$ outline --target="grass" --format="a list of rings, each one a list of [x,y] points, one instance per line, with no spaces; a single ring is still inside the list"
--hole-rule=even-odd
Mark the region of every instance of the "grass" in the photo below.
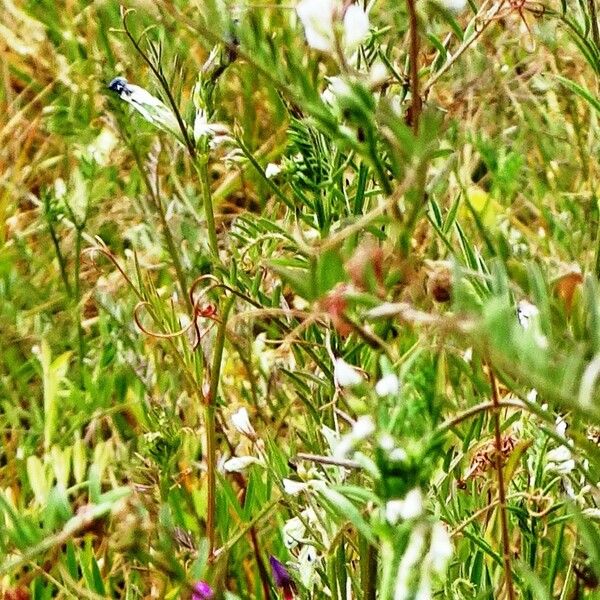
[[[352,33],[362,29],[357,5],[352,31],[339,12],[328,30],[324,3],[317,12],[321,51],[291,3],[222,4],[216,0],[65,2],[5,0],[0,21],[0,588],[3,598],[312,598],[400,600],[438,598],[574,599],[600,597],[600,408],[597,381],[600,368],[600,227],[598,193],[600,44],[596,0],[515,5],[505,2],[468,3],[461,10],[427,1],[369,2],[369,29],[353,44]],[[107,87],[118,75],[147,91],[120,91]]]

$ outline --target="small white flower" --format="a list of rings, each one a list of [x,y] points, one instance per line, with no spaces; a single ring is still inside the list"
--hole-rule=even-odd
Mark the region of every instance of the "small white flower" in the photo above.
[[[415,519],[421,516],[424,510],[423,501],[423,496],[420,488],[415,488],[409,491],[404,499],[399,499],[391,500],[386,503],[385,510],[386,520],[391,524],[396,524],[400,519],[405,520]]]
[[[283,541],[286,548],[291,549],[298,545],[299,542],[302,541],[305,536],[305,525],[299,517],[294,517],[288,520],[287,520],[283,527]]]
[[[565,436],[568,425],[567,421],[563,417],[559,415],[556,419],[555,424],[555,429],[558,435],[564,438],[567,437]]]
[[[462,359],[469,364],[472,360],[473,356],[473,349],[474,348],[470,347],[464,351],[462,355]]]
[[[356,420],[353,426],[351,434],[355,441],[361,441],[365,439],[371,435],[375,432],[376,428],[375,424],[371,416],[367,415],[363,415]]]
[[[533,402],[532,403],[537,401],[538,394],[537,389],[533,388],[527,394],[526,398],[529,402]]]
[[[282,482],[283,487],[286,494],[293,496],[295,496],[299,494],[303,491],[307,489],[308,485],[306,482],[300,482],[285,478],[284,478]]]
[[[388,433],[382,433],[379,437],[379,447],[387,452],[391,452],[395,446],[395,441],[392,435]]]
[[[528,329],[531,323],[531,320],[539,315],[539,310],[537,307],[526,300],[520,300],[517,306],[517,317],[520,324],[524,329]]]
[[[300,581],[304,587],[310,589],[314,583],[314,579],[318,558],[317,552],[314,546],[308,544],[302,547],[298,555],[298,569]]]
[[[265,178],[270,179],[277,176],[281,171],[282,170],[281,166],[274,163],[268,163],[265,169]]]
[[[304,28],[307,43],[314,49],[331,53],[335,52],[335,28],[342,11],[342,3],[334,0],[301,0],[296,7],[297,14]],[[341,43],[345,52],[350,53],[357,49],[367,36],[369,29],[369,19],[365,11],[358,4],[351,4],[346,10],[343,17],[341,37]]]
[[[348,98],[352,96],[352,89],[350,85],[346,80],[341,77],[337,76],[329,77],[329,83],[328,88],[333,96],[334,99],[339,99]]]
[[[234,457],[226,461],[223,465],[223,469],[227,472],[239,472],[243,471],[251,465],[261,462],[256,457],[252,456],[243,456],[241,457]]]
[[[467,0],[441,0],[441,3],[447,10],[455,12],[461,12],[465,8],[467,4]]]
[[[429,556],[431,561],[431,566],[434,572],[443,577],[449,561],[452,556],[453,550],[450,536],[446,528],[442,523],[438,521],[433,525],[431,533],[431,544],[429,552]]]
[[[225,124],[219,123],[209,123],[206,113],[203,109],[198,109],[195,116],[193,132],[194,138],[196,142],[203,138],[208,138],[210,149],[214,149],[225,143],[234,142],[229,129]]]
[[[381,397],[395,395],[399,392],[400,388],[400,383],[398,377],[394,374],[388,374],[378,381],[375,387],[376,394]]]
[[[355,422],[351,431],[340,438],[339,442],[337,443],[333,452],[333,456],[336,458],[341,459],[348,457],[355,448],[357,444],[367,438],[375,432],[376,428],[375,423],[371,416],[365,415],[358,418]]]
[[[575,463],[570,450],[567,446],[563,445],[549,451],[546,455],[547,468],[560,474],[565,475],[571,472],[575,469]]]
[[[332,87],[328,85],[326,89],[320,94],[322,101],[330,106],[334,106],[336,98],[331,88]]]
[[[128,103],[142,115],[144,119],[156,126],[173,134],[180,138],[181,132],[177,119],[173,112],[158,98],[154,96],[142,87],[129,83],[124,77],[117,77],[109,83],[109,89],[117,93],[121,99]]]
[[[369,31],[369,20],[368,16],[361,6],[357,4],[351,4],[346,10],[343,21],[343,30],[344,28],[343,42],[345,49],[350,52],[356,49],[367,38]]]
[[[65,181],[61,178],[57,178],[54,183],[54,191],[56,198],[60,200],[66,196],[67,192],[67,187]]]
[[[250,421],[248,413],[246,408],[242,407],[232,414],[231,418],[231,422],[234,428],[239,432],[252,440],[256,439],[256,433]]]
[[[302,0],[296,7],[297,14],[304,28],[307,41],[310,46],[315,49],[327,52],[333,51],[334,47],[333,22],[333,16],[336,6],[335,0]]]
[[[412,529],[408,543],[400,561],[397,574],[394,592],[394,600],[407,600],[415,596],[411,591],[411,585],[414,575],[414,570],[422,559],[425,547],[425,541],[426,527],[424,523],[420,523]]]
[[[358,385],[363,382],[363,378],[357,370],[341,358],[336,358],[334,364],[334,379],[338,387],[350,387]]]
[[[403,462],[407,460],[408,456],[405,450],[399,447],[397,447],[392,450],[389,455],[389,458],[393,461],[399,462]]]
[[[377,87],[385,83],[387,79],[389,74],[387,66],[383,62],[378,60],[371,67],[369,74],[369,85],[373,87]]]

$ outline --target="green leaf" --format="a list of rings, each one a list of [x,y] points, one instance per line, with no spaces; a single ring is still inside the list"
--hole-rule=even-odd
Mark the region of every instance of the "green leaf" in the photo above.
[[[324,487],[318,489],[318,494],[322,496],[325,501],[330,512],[343,520],[348,520],[353,524],[357,531],[361,533],[370,543],[375,543],[375,537],[369,525],[362,516],[356,506],[342,494],[330,488]]]
[[[600,99],[592,94],[589,90],[567,78],[563,77],[559,75],[554,75],[563,85],[576,94],[588,102],[596,111],[600,112]]]

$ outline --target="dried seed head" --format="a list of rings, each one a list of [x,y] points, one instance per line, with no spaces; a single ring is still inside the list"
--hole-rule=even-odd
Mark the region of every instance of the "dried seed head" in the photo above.
[[[426,266],[427,272],[426,288],[428,295],[432,297],[436,302],[445,303],[451,299],[452,291],[452,270],[451,263],[447,261],[428,261]]]

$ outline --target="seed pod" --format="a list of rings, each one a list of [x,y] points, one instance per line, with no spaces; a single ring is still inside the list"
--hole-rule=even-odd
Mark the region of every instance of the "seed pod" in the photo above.
[[[436,302],[443,303],[447,302],[451,299],[452,291],[452,276],[451,263],[447,261],[427,261],[426,267],[427,271],[426,289],[428,295],[432,297]]]

